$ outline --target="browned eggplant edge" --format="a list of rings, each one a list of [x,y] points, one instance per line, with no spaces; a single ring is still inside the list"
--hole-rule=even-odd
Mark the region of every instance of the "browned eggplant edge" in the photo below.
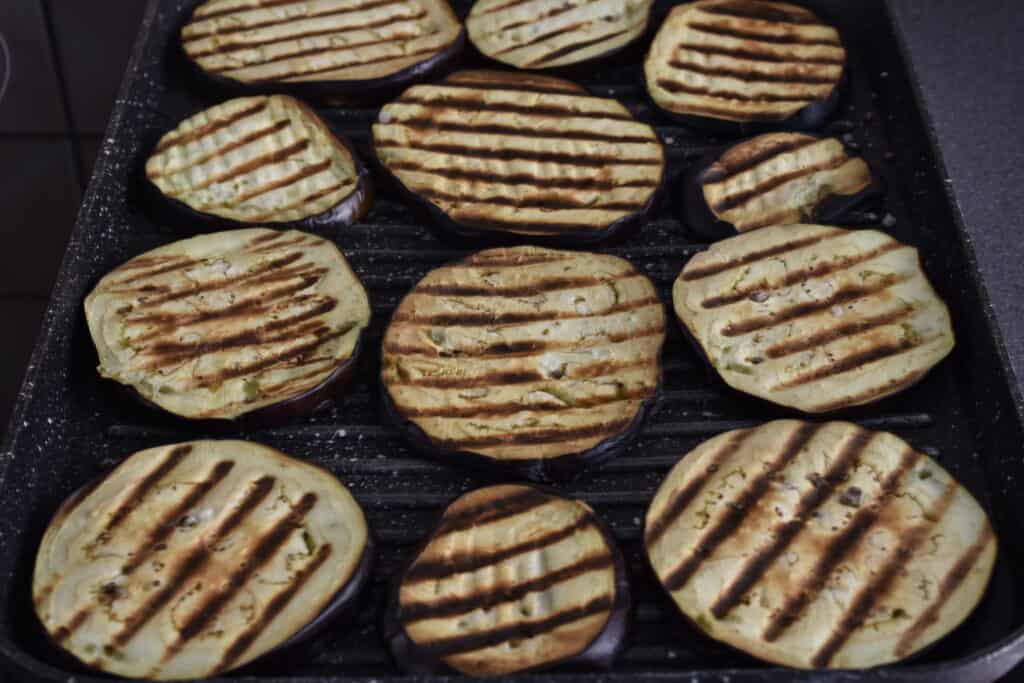
[[[632,620],[633,603],[625,559],[612,529],[600,514],[590,508],[591,514],[613,558],[616,596],[607,621],[603,629],[582,652],[557,661],[522,669],[518,673],[558,668],[609,669],[624,648]],[[402,583],[411,566],[422,553],[440,528],[448,507],[468,491],[452,499],[441,513],[433,527],[417,545],[399,573],[393,580],[380,619],[380,630],[399,669],[411,674],[459,673],[414,641],[405,629],[400,606],[400,592]],[[519,484],[559,499],[575,500],[550,487],[534,484]]]

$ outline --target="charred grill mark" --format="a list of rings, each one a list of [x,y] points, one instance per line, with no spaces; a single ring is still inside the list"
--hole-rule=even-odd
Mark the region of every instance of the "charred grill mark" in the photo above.
[[[404,5],[400,0],[373,0],[365,4],[340,10],[330,9],[321,13],[306,14],[300,17],[275,18],[261,22],[245,23],[240,19],[230,27],[219,27],[203,33],[195,33],[182,40],[186,45],[197,40],[214,36],[219,37],[236,33],[271,27],[285,26],[300,20],[318,19],[356,13],[367,10],[392,5]],[[233,9],[225,11],[225,14],[236,14],[238,10]],[[211,17],[203,17],[204,20]]]
[[[429,143],[408,141],[401,146],[404,151],[409,149],[427,152],[440,152],[486,159],[494,159],[508,161],[535,161],[567,164],[576,166],[623,165],[663,166],[663,159],[625,158],[613,156],[582,154],[573,154],[557,152],[508,149],[492,149],[469,146],[462,144],[440,143]],[[378,150],[398,145],[396,143],[386,143],[378,147]]]
[[[523,84],[498,80],[492,82],[484,81],[474,81],[467,79],[461,78],[457,80],[447,80],[442,83],[443,87],[449,89],[459,89],[483,95],[496,91],[507,91],[521,93],[569,95],[586,95],[584,90],[576,88],[571,88],[567,86],[543,85],[533,83]]]
[[[435,111],[440,108],[451,109],[462,109],[468,112],[478,113],[485,112],[497,112],[527,115],[546,115],[555,119],[566,118],[580,118],[595,119],[599,121],[619,121],[636,122],[628,111],[611,110],[594,112],[573,110],[571,103],[534,104],[530,105],[505,102],[488,102],[486,96],[478,98],[456,98],[434,91],[433,97],[404,94],[397,102],[401,104],[416,104]],[[595,99],[574,94],[573,99]],[[399,118],[394,122],[400,124],[404,121]],[[437,87],[449,87],[445,84]]]
[[[417,621],[454,616],[471,612],[477,609],[489,610],[502,603],[517,601],[531,593],[546,590],[560,583],[566,582],[593,571],[612,569],[613,563],[612,556],[605,551],[600,554],[585,558],[567,566],[524,582],[508,586],[496,585],[485,591],[465,596],[456,596],[429,603],[415,603],[401,606],[401,618],[404,624],[408,625]]]
[[[731,47],[709,44],[680,43],[676,49],[713,56],[720,56],[749,61],[776,64],[800,65],[826,67],[843,66],[845,62],[843,58],[820,55],[810,58],[806,57],[802,58],[792,55],[784,55],[738,47]]]
[[[738,27],[704,22],[690,21],[688,27],[706,34],[722,37],[733,38],[741,40],[786,45],[819,46],[843,48],[837,39],[830,40],[822,38],[809,38],[801,35],[797,32],[789,32],[785,35],[777,35],[762,33]]]
[[[310,140],[306,139],[291,144],[284,148],[262,156],[254,158],[216,175],[212,175],[201,182],[178,191],[174,188],[169,188],[166,193],[175,196],[180,196],[183,192],[188,193],[204,189],[219,183],[223,183],[256,170],[262,167],[283,161],[310,148]]]
[[[332,185],[301,198],[292,203],[275,210],[270,211],[250,217],[251,222],[266,220],[282,214],[288,211],[299,208],[306,204],[315,202],[329,195],[342,190],[351,185],[355,184],[355,179],[351,178],[340,184]]]
[[[203,164],[215,158],[223,156],[234,150],[251,143],[273,135],[291,126],[291,121],[284,119],[273,123],[270,127],[251,132],[221,147],[212,150],[194,160],[189,161],[186,165],[171,172],[172,175],[182,173],[190,169]],[[164,177],[165,173],[159,169],[148,174],[151,179]]]
[[[393,317],[393,322],[404,322],[427,325],[474,327],[497,325],[507,325],[575,319],[593,317],[593,313],[573,313],[531,312],[482,313],[459,313],[439,315],[432,315],[426,318],[418,318],[400,310]],[[607,315],[661,304],[660,299],[655,296],[612,306],[600,314]]]
[[[483,15],[490,14],[529,2],[531,0],[508,0],[510,1],[492,7],[481,13]]]
[[[592,276],[551,277],[534,280],[524,285],[505,287],[497,287],[455,284],[421,284],[415,289],[416,294],[445,297],[460,297],[479,296],[493,298],[510,298],[525,297],[571,289],[594,287],[611,284],[639,274],[631,269],[610,280]]]
[[[574,31],[584,26],[590,22],[581,22],[571,24],[550,30],[545,33],[536,34],[528,40],[524,42],[513,44],[494,53],[496,55],[500,55],[520,49],[542,43],[559,35]],[[529,65],[537,64],[536,60],[530,62]]]
[[[314,243],[311,241],[307,240],[307,235],[301,233],[295,236],[289,237],[285,240],[286,233],[275,233],[270,236],[272,243],[267,244],[266,235],[261,235],[264,239],[258,242],[256,238],[252,241],[250,246],[246,251],[247,253],[258,254],[272,253],[281,250],[285,247],[294,247]]]
[[[437,46],[422,49],[412,52],[405,52],[401,54],[381,57],[374,59],[336,64],[310,70],[288,72],[260,78],[251,79],[249,82],[257,84],[280,81],[346,69],[391,61],[402,60],[423,55],[434,54],[442,50],[445,46]]]
[[[208,136],[221,129],[227,127],[244,119],[264,112],[268,106],[268,101],[265,97],[257,102],[223,119],[215,119],[189,131],[179,134],[172,133],[164,136],[158,144],[154,153],[160,154],[173,146],[182,146]]]
[[[927,373],[928,368],[904,374],[904,375],[879,386],[871,387],[857,394],[847,397],[816,405],[815,409],[820,412],[826,412],[849,406],[863,404],[873,399],[886,396],[912,384]]]
[[[789,102],[805,102],[813,100],[816,96],[808,94],[793,95],[777,93],[761,93],[754,95],[737,91],[713,89],[708,87],[690,85],[682,82],[659,77],[656,82],[659,87],[673,94],[683,93],[713,98],[743,102],[760,103]],[[818,96],[818,99],[824,99],[824,96]]]
[[[111,532],[119,526],[138,507],[153,488],[174,469],[192,452],[193,448],[190,444],[175,446],[161,462],[161,463],[140,480],[126,497],[125,501],[114,510],[95,543],[99,545],[105,544],[110,538]]]
[[[561,255],[538,254],[526,256],[522,255],[510,258],[502,254],[496,256],[480,254],[479,253],[461,262],[465,265],[470,266],[494,268],[517,268],[523,266],[550,263],[564,262],[571,259]]]
[[[936,597],[903,634],[897,644],[893,654],[901,658],[910,654],[914,644],[928,628],[937,622],[942,608],[968,576],[993,537],[991,528],[987,524],[981,535],[975,543],[970,546],[941,580]]]
[[[511,639],[527,639],[535,637],[563,626],[612,609],[614,602],[612,595],[603,595],[583,605],[560,612],[541,620],[516,624],[466,636],[455,636],[422,643],[425,650],[435,657],[444,657],[493,646]]]
[[[525,411],[533,413],[540,412],[553,412],[584,408],[595,408],[620,402],[646,399],[653,394],[653,387],[644,387],[623,394],[609,397],[595,397],[585,400],[576,400],[572,404],[552,405],[528,405],[521,403],[510,403],[478,407],[418,409],[400,406],[402,414],[408,417],[482,418],[506,416]]]
[[[611,190],[630,187],[654,189],[658,183],[657,179],[640,179],[616,181],[603,179],[599,177],[580,178],[562,177],[540,177],[527,174],[516,174],[502,175],[498,173],[467,171],[451,168],[427,168],[411,162],[389,163],[391,170],[422,173],[454,180],[489,183],[510,186],[526,185],[524,186],[570,189]]]
[[[493,446],[512,445],[527,445],[556,443],[608,436],[624,429],[633,421],[627,418],[584,427],[566,428],[553,428],[531,431],[519,431],[483,436],[444,440],[444,443],[460,448],[481,448]]]
[[[595,0],[588,0],[580,5],[576,5],[569,3],[554,7],[540,14],[532,16],[528,19],[502,25],[496,31],[492,31],[486,35],[490,37],[500,36],[504,33],[513,29],[532,24],[538,24],[542,21],[565,14],[585,5],[590,4]],[[493,13],[491,11],[483,12],[483,14]]]
[[[693,72],[709,77],[716,77],[729,78],[751,83],[771,83],[821,85],[835,85],[837,78],[794,70],[780,71],[776,73],[767,73],[753,70],[729,67],[720,65],[712,66],[674,58],[667,63],[670,67],[681,70]]]
[[[818,561],[808,577],[786,598],[782,607],[770,617],[762,636],[766,642],[774,642],[793,624],[799,619],[805,606],[818,596],[831,574],[843,559],[859,542],[877,520],[883,507],[888,503],[902,478],[918,461],[920,454],[908,447],[903,452],[899,465],[883,480],[878,498],[874,505],[861,507],[841,533],[821,551]]]
[[[166,263],[155,268],[141,273],[137,273],[128,278],[120,279],[112,282],[112,285],[119,286],[129,285],[140,280],[148,280],[156,276],[183,269],[198,263],[196,259],[182,258],[180,259],[175,259],[170,263]],[[139,267],[148,267],[148,262],[146,265],[133,267],[131,262],[119,267],[119,270],[135,270]],[[113,291],[120,293],[126,291],[135,291],[131,289],[124,290],[118,289]]]
[[[636,24],[632,24],[621,30],[595,38],[566,45],[535,59],[529,61],[525,64],[532,67],[540,66],[591,46],[613,40],[632,31],[636,28]]]
[[[646,197],[634,201],[606,201],[600,202],[574,201],[540,193],[532,197],[519,198],[500,196],[491,196],[484,198],[472,194],[466,195],[449,193],[430,187],[418,187],[417,192],[433,201],[465,203],[474,201],[478,201],[483,204],[514,207],[522,209],[570,210],[611,211],[617,210],[626,211],[631,211],[643,206],[646,202]]]
[[[693,477],[681,488],[675,491],[659,516],[645,529],[644,538],[647,549],[653,548],[678,518],[692,502],[722,464],[739,451],[752,430],[742,430],[734,433],[730,438],[711,458],[711,462],[704,472]]]
[[[802,424],[790,437],[770,466],[756,476],[739,497],[702,537],[690,554],[671,572],[664,578],[664,584],[669,591],[674,592],[683,588],[696,571],[702,562],[711,555],[722,541],[735,531],[746,517],[750,510],[767,492],[772,480],[806,445],[823,426],[819,424]]]
[[[792,181],[821,172],[825,172],[837,169],[846,164],[850,160],[843,152],[839,155],[819,163],[802,166],[794,171],[775,175],[761,184],[725,197],[714,203],[710,208],[717,213],[722,213],[740,207],[773,190]]]
[[[927,521],[916,526],[908,532],[900,533],[903,540],[895,553],[887,559],[881,568],[858,592],[850,606],[827,639],[810,660],[813,667],[825,667],[843,646],[855,630],[859,628],[880,599],[885,597],[891,589],[893,583],[925,539],[927,534],[946,513],[960,487],[955,480],[951,480],[934,508],[925,516]]]
[[[313,340],[295,346],[275,353],[268,354],[258,360],[248,364],[241,364],[212,375],[205,376],[196,384],[200,387],[204,388],[218,384],[228,380],[254,373],[290,361],[298,361],[299,366],[304,355],[313,351],[324,344],[343,335],[341,331],[326,333],[318,333]]]
[[[847,372],[861,368],[873,362],[899,355],[920,347],[933,340],[914,340],[902,338],[897,342],[879,344],[866,350],[848,355],[815,370],[792,378],[775,386],[773,390],[788,389],[819,381]]]
[[[53,639],[59,644],[63,642],[82,626],[92,613],[91,606],[80,609],[76,612],[65,626],[57,628],[52,634]]]
[[[524,125],[505,125],[495,124],[477,125],[473,124],[440,122],[429,117],[401,119],[393,124],[416,130],[434,132],[443,134],[452,133],[504,135],[563,140],[567,142],[580,141],[596,141],[617,144],[633,143],[642,144],[657,144],[657,139],[653,134],[649,136],[632,136],[609,134],[572,130],[544,130]],[[614,123],[615,119],[611,119],[608,123]]]
[[[414,386],[444,389],[465,389],[483,386],[509,385],[533,382],[550,379],[539,371],[507,371],[477,376],[448,376],[436,377],[432,376],[417,378],[404,382],[392,382],[391,386]],[[569,376],[573,379],[583,379],[599,377],[638,367],[645,367],[652,363],[652,359],[642,358],[638,360],[617,364],[608,362],[598,363],[573,370]]]
[[[797,353],[822,346],[848,336],[861,333],[898,322],[912,314],[916,309],[912,306],[907,305],[893,311],[833,326],[825,330],[819,331],[800,339],[782,342],[770,347],[765,350],[765,357],[772,359],[779,359]]]
[[[159,591],[154,594],[138,609],[126,618],[121,629],[112,637],[112,646],[118,649],[131,640],[152,617],[169,603],[174,594],[178,592],[192,574],[199,570],[209,559],[212,547],[219,542],[240,525],[243,520],[261,503],[271,491],[275,482],[274,477],[266,476],[254,481],[249,492],[214,532],[209,540],[198,544],[175,570],[173,575]]]
[[[250,11],[304,3],[305,0],[261,0],[248,7],[241,8],[237,7],[231,7],[219,10],[203,12],[201,6],[196,12],[194,16],[194,20],[206,20],[228,15]]]
[[[318,163],[308,165],[292,174],[268,184],[254,188],[245,193],[239,194],[237,198],[237,202],[244,202],[277,189],[298,183],[304,179],[330,169],[332,162],[329,157]]]
[[[809,246],[815,245],[832,238],[837,238],[847,233],[839,228],[829,231],[747,253],[731,261],[708,265],[701,268],[686,268],[680,277],[685,281],[693,281],[705,278],[761,260],[780,255]]]
[[[773,530],[769,544],[748,560],[711,606],[710,611],[716,619],[724,619],[742,598],[762,577],[767,569],[789,546],[805,525],[808,516],[826,501],[839,483],[843,481],[873,438],[873,433],[859,428],[855,435],[843,448],[820,481],[816,481],[808,494],[801,496],[792,520],[779,525]]]
[[[552,499],[547,495],[530,487],[519,492],[508,496],[470,507],[448,516],[442,523],[435,538],[438,538],[474,527],[479,527],[484,525],[531,511],[548,504]]]
[[[792,13],[782,8],[771,6],[761,3],[735,2],[737,3],[723,3],[715,5],[700,7],[701,12],[743,19],[751,19],[777,23],[788,23],[806,26],[818,26],[822,25],[815,17]]]

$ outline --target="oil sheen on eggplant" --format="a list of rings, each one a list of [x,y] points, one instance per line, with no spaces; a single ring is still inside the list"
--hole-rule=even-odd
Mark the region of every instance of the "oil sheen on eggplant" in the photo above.
[[[96,484],[73,496],[58,510],[45,533],[37,555],[33,583],[33,599],[37,615],[54,643],[89,667],[120,676],[165,680],[206,677],[230,670],[296,641],[320,621],[351,604],[369,577],[371,544],[363,511],[344,485],[328,472],[261,445],[242,441],[196,441],[152,448],[134,454]]]

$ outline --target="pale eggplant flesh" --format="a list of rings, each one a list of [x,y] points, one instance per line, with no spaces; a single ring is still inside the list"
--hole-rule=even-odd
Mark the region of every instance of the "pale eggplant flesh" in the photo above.
[[[645,549],[656,576],[683,615],[708,636],[768,662],[799,668],[868,668],[907,659],[945,636],[966,619],[984,595],[997,555],[997,539],[984,510],[966,489],[933,460],[894,435],[870,431],[849,422],[816,423],[782,420],[717,435],[685,455],[667,476],[651,502],[645,521]]]
[[[353,605],[372,572],[372,542],[362,509],[343,484],[326,471],[259,444],[240,441],[196,441],[152,448],[132,455],[110,473],[69,498],[52,519],[39,548],[33,579],[33,600],[37,616],[54,644],[89,668],[121,676],[159,680],[176,680],[216,675],[302,641]]]
[[[489,249],[430,272],[398,305],[383,338],[381,373],[385,410],[416,450],[440,460],[539,480],[570,479],[585,467],[619,455],[638,432],[642,422],[656,402],[660,387],[661,351],[665,334],[665,313],[653,283],[627,261],[614,256],[531,247]]]
[[[517,483],[477,489],[458,498],[446,509],[435,529],[423,542],[395,583],[382,618],[382,630],[400,669],[416,675],[452,671],[472,676],[501,676],[550,668],[609,669],[625,644],[632,601],[624,559],[607,524],[586,503],[562,497],[554,492]],[[529,567],[524,575],[516,567]]]
[[[249,229],[207,234],[166,245],[130,260],[101,279],[85,301],[86,320],[99,357],[99,374],[133,389],[143,400],[175,415],[193,420],[231,420],[256,417],[279,418],[315,408],[341,387],[351,375],[371,313],[366,291],[335,244],[307,232]]]

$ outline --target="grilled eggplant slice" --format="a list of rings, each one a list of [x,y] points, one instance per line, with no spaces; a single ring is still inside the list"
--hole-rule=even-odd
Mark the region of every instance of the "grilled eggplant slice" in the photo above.
[[[308,97],[374,97],[396,91],[411,83],[443,70],[457,59],[465,43],[465,32],[446,0],[354,0],[210,0],[198,6],[181,33],[184,55],[202,81],[233,92],[283,92]]]
[[[865,668],[904,659],[950,632],[968,616],[984,594],[997,555],[997,541],[986,514],[971,494],[937,463],[892,434],[869,431],[847,422],[812,423],[788,420],[722,434],[696,447],[673,468],[653,499],[646,519],[645,546],[655,573],[683,614],[710,636],[765,660],[799,668]]]
[[[668,115],[686,124],[732,134],[745,134],[762,130],[807,130],[821,126],[837,107],[847,58],[838,32],[806,9],[788,3],[757,0],[701,0],[674,7],[656,35],[644,64],[648,91],[655,104]]]
[[[384,618],[384,631],[399,666],[412,673],[432,673],[447,667],[472,676],[497,676],[567,664],[596,668],[609,668],[625,641],[631,600],[625,564],[608,526],[587,504],[529,486],[508,484],[475,490],[460,497],[446,509],[435,532],[426,540],[397,584]]]
[[[460,237],[517,236],[535,242],[581,245],[606,240],[639,223],[655,206],[666,164],[662,146],[651,126],[634,120],[628,109],[615,100],[590,96],[579,85],[552,77],[496,71],[462,71],[437,84],[414,86],[383,108],[372,132],[377,159],[413,197],[421,201],[441,228]]]
[[[873,402],[904,389],[921,378],[953,349],[954,339],[948,310],[923,273],[916,250],[877,230],[846,230],[818,225],[771,226],[718,242],[689,261],[674,284],[673,297],[677,315],[726,383],[740,391],[812,414]]]
[[[338,139],[315,113],[293,97],[277,96],[232,99],[188,118],[162,138],[145,166],[152,197],[167,209],[164,215],[193,230],[197,225],[250,227],[265,224],[302,229],[323,229],[347,225],[359,219],[368,209],[373,197],[369,174],[347,142]]]
[[[546,69],[570,66],[605,57],[620,50],[645,33],[653,0],[597,0],[593,2],[562,2],[558,0],[542,0],[538,2],[510,2],[506,0],[477,0],[466,21],[469,38],[481,53],[493,59],[521,69]]]
[[[369,577],[372,551],[364,513],[349,491],[332,474],[262,445],[241,441],[197,441],[148,449],[131,456],[99,482],[69,499],[58,511],[44,535],[36,560],[32,592],[36,613],[54,642],[90,667],[121,676],[167,680],[210,676],[242,665],[309,633],[310,625],[350,605]]]
[[[415,447],[433,457],[540,480],[560,479],[576,475],[583,465],[615,457],[632,439],[656,399],[660,382],[660,355],[665,333],[665,314],[653,283],[626,261],[614,256],[528,247],[489,249],[427,274],[400,303],[384,336],[382,358],[383,395],[389,412]]]
[[[367,294],[340,251],[331,242],[307,233],[250,229],[208,234],[166,245],[130,260],[104,277],[84,301],[88,327],[99,356],[99,374],[133,388],[144,400],[185,418],[232,419],[245,415],[275,418],[313,409],[348,379],[358,354],[361,336],[371,318]]]
[[[842,142],[835,138],[820,138],[806,134],[782,132],[765,134],[732,146],[710,163],[699,165],[685,177],[683,191],[687,223],[698,238],[715,240],[767,226],[799,223],[808,219],[831,223],[858,204],[879,193],[881,188],[863,159],[848,154]]]

